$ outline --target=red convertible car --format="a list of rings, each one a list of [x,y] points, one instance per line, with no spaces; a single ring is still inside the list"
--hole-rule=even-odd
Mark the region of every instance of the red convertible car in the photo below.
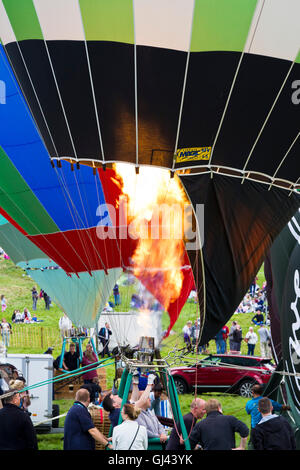
[[[184,366],[173,368],[171,370],[178,394],[190,393],[196,386],[199,392],[221,392],[236,393],[244,397],[251,397],[251,386],[256,383],[261,384],[267,384],[275,368],[270,359],[252,356],[232,355],[228,354],[224,355],[211,355],[206,357],[193,366]]]

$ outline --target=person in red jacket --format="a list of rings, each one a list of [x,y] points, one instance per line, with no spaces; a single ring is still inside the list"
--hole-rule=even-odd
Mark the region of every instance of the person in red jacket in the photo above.
[[[88,343],[85,352],[83,353],[82,362],[82,367],[87,367],[85,366],[92,365],[90,366],[92,367],[84,369],[87,371],[83,374],[83,379],[85,384],[89,383],[93,383],[93,378],[98,377],[97,370],[95,368],[98,362],[98,358],[96,354],[93,350],[92,344]]]
[[[223,352],[224,354],[227,353],[227,339],[229,335],[229,329],[227,325],[224,325],[222,329],[224,345],[224,349]]]

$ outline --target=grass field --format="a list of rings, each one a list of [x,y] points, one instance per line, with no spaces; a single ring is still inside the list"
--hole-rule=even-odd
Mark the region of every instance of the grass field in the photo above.
[[[31,288],[36,283],[19,268],[15,267],[11,261],[0,258],[0,293],[5,295],[7,302],[7,310],[2,316],[10,322],[13,311],[18,308],[21,312],[26,307],[31,311],[32,304],[31,295]],[[166,356],[170,351],[184,346],[183,338],[181,334],[182,329],[188,320],[196,320],[199,315],[197,304],[187,301],[173,329],[174,334],[162,342],[161,353],[162,357]],[[49,311],[45,310],[43,300],[38,300],[37,318],[44,321],[37,324],[20,325],[24,328],[51,328],[57,329],[57,338],[55,342],[53,356],[57,357],[61,351],[61,341],[59,336],[58,321],[63,312],[54,304]],[[233,414],[249,426],[251,421],[245,411],[245,406],[247,399],[237,396],[222,394],[204,394],[202,398],[207,399],[211,396],[218,398],[222,404],[224,414]],[[39,450],[59,450],[63,448],[62,434],[55,435],[39,435]],[[118,310],[127,311],[134,286],[120,286],[120,291],[122,303]],[[48,345],[43,348],[26,346],[21,342],[17,347],[9,348],[9,353],[43,353]],[[240,314],[233,316],[240,324],[245,335],[251,323],[252,314]],[[183,415],[188,411],[193,395],[179,395],[179,400]],[[66,413],[74,401],[71,400],[61,400],[53,402],[60,405],[60,414]],[[107,366],[107,388],[111,387],[114,374],[114,366]],[[163,329],[167,328],[169,323],[168,316],[165,312],[162,319]],[[259,285],[264,281],[263,266],[258,273]],[[209,351],[214,354],[217,350],[213,340],[209,344]],[[246,343],[243,341],[241,352],[246,354],[247,348]],[[257,345],[255,353],[259,355],[259,345]],[[60,418],[60,426],[63,426],[64,419]],[[228,322],[230,326],[233,318]],[[197,360],[196,356],[190,356]]]

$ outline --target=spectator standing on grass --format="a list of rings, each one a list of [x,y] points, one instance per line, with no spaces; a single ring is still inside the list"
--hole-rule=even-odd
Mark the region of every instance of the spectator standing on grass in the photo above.
[[[7,308],[7,305],[6,300],[4,295],[1,295],[1,306],[2,312],[5,312]]]
[[[38,448],[36,434],[31,420],[28,413],[25,413],[21,407],[20,409],[21,401],[20,393],[15,390],[9,390],[10,396],[3,399],[4,403],[3,407],[0,411],[0,450],[37,450]]]
[[[271,355],[269,346],[271,337],[268,328],[262,324],[258,330],[258,332],[260,339],[260,345],[261,357],[266,358],[270,358]]]
[[[223,349],[223,332],[221,328],[217,333],[214,338],[215,340],[216,346],[216,350],[217,354],[221,354]]]
[[[234,349],[233,333],[236,328],[237,322],[237,321],[233,321],[229,332],[229,348],[231,353]]]
[[[64,450],[95,450],[95,441],[96,441],[103,445],[112,449],[112,446],[108,440],[95,426],[88,410],[88,406],[90,403],[90,394],[88,390],[84,389],[79,389],[76,394],[74,403],[67,414],[64,425]]]
[[[248,445],[248,450],[253,450],[252,435],[252,431],[261,420],[262,416],[260,411],[258,407],[259,400],[262,398],[264,390],[264,386],[259,384],[254,384],[251,390],[253,398],[247,401],[245,409],[247,414],[251,416],[251,430],[250,439]],[[278,412],[285,411],[290,409],[289,405],[284,405],[277,402],[271,399],[273,410]]]
[[[240,353],[241,349],[242,335],[242,331],[240,326],[236,321],[236,326],[234,330],[233,329],[232,340],[232,352],[235,353]]]
[[[50,310],[51,299],[50,298],[46,292],[43,292],[43,296],[45,304],[45,308],[46,310]]]
[[[222,354],[226,354],[227,352],[227,340],[229,333],[229,329],[227,325],[224,325],[222,329],[223,337],[223,345]]]
[[[3,343],[6,348],[9,347],[10,343],[11,326],[10,323],[7,322],[5,318],[3,318],[1,323],[0,326],[2,339]]]
[[[35,311],[36,311],[37,307],[38,296],[38,292],[35,286],[33,286],[31,293],[32,291],[32,303],[33,301],[32,310]]]
[[[251,428],[253,429],[261,420],[262,416],[258,408],[258,404],[263,395],[264,386],[259,384],[254,384],[251,390],[253,398],[246,402],[246,410],[247,414],[251,415]],[[274,410],[279,412],[288,410],[291,408],[287,405],[283,405],[273,400],[271,400],[272,405]]]
[[[199,444],[203,450],[245,450],[249,431],[248,427],[244,423],[233,416],[229,415],[227,416],[223,414],[221,405],[219,401],[215,399],[211,399],[206,402],[205,408],[208,417],[196,424],[189,438],[192,450]],[[235,437],[235,433],[240,434],[241,438],[240,446],[236,448]]]
[[[136,421],[141,411],[135,407],[131,404],[124,404],[121,413],[123,421],[121,424],[114,427],[112,437],[113,450],[147,450],[148,446],[148,442],[147,431],[145,426],[141,425]]]
[[[257,335],[254,331],[253,327],[249,327],[249,331],[246,334],[245,339],[248,348],[247,355],[253,356],[254,354],[255,346],[258,340],[258,336]]]
[[[296,450],[296,444],[294,431],[286,418],[272,413],[273,407],[271,400],[266,397],[258,399],[258,409],[262,417],[260,421],[252,431],[251,438],[253,444],[254,450]]]
[[[206,412],[205,406],[206,402],[199,398],[195,398],[192,402],[190,408],[190,412],[182,417],[186,428],[187,433],[188,437],[196,424],[198,419],[202,419]],[[176,423],[171,432],[166,448],[166,450],[185,450],[185,446],[182,442],[182,431],[180,423]]]
[[[109,346],[110,337],[112,334],[112,330],[111,332],[110,326],[108,322],[106,322],[104,327],[103,327],[99,330],[98,337],[103,347],[101,354],[102,359],[107,354],[108,357],[110,357],[110,354],[108,346]]]
[[[191,321],[187,321],[186,325],[184,326],[182,330],[185,343],[188,350],[191,351],[192,345],[191,339],[192,329],[192,323]]]
[[[196,345],[199,337],[200,329],[200,325],[197,319],[196,321],[195,319],[194,323],[191,328],[191,336],[193,348],[193,352],[194,350]]]
[[[255,296],[256,288],[256,283],[258,279],[258,278],[256,275],[249,287],[249,291],[252,298],[253,297]]]
[[[113,289],[114,300],[115,306],[121,305],[120,304],[120,296],[118,283],[117,285],[116,283]]]

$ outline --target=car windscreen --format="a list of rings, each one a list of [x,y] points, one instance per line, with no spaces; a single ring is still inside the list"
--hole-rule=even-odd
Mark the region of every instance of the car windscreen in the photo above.
[[[210,356],[200,361],[199,366],[206,367],[212,365],[212,366],[220,363],[222,358],[214,356]]]

